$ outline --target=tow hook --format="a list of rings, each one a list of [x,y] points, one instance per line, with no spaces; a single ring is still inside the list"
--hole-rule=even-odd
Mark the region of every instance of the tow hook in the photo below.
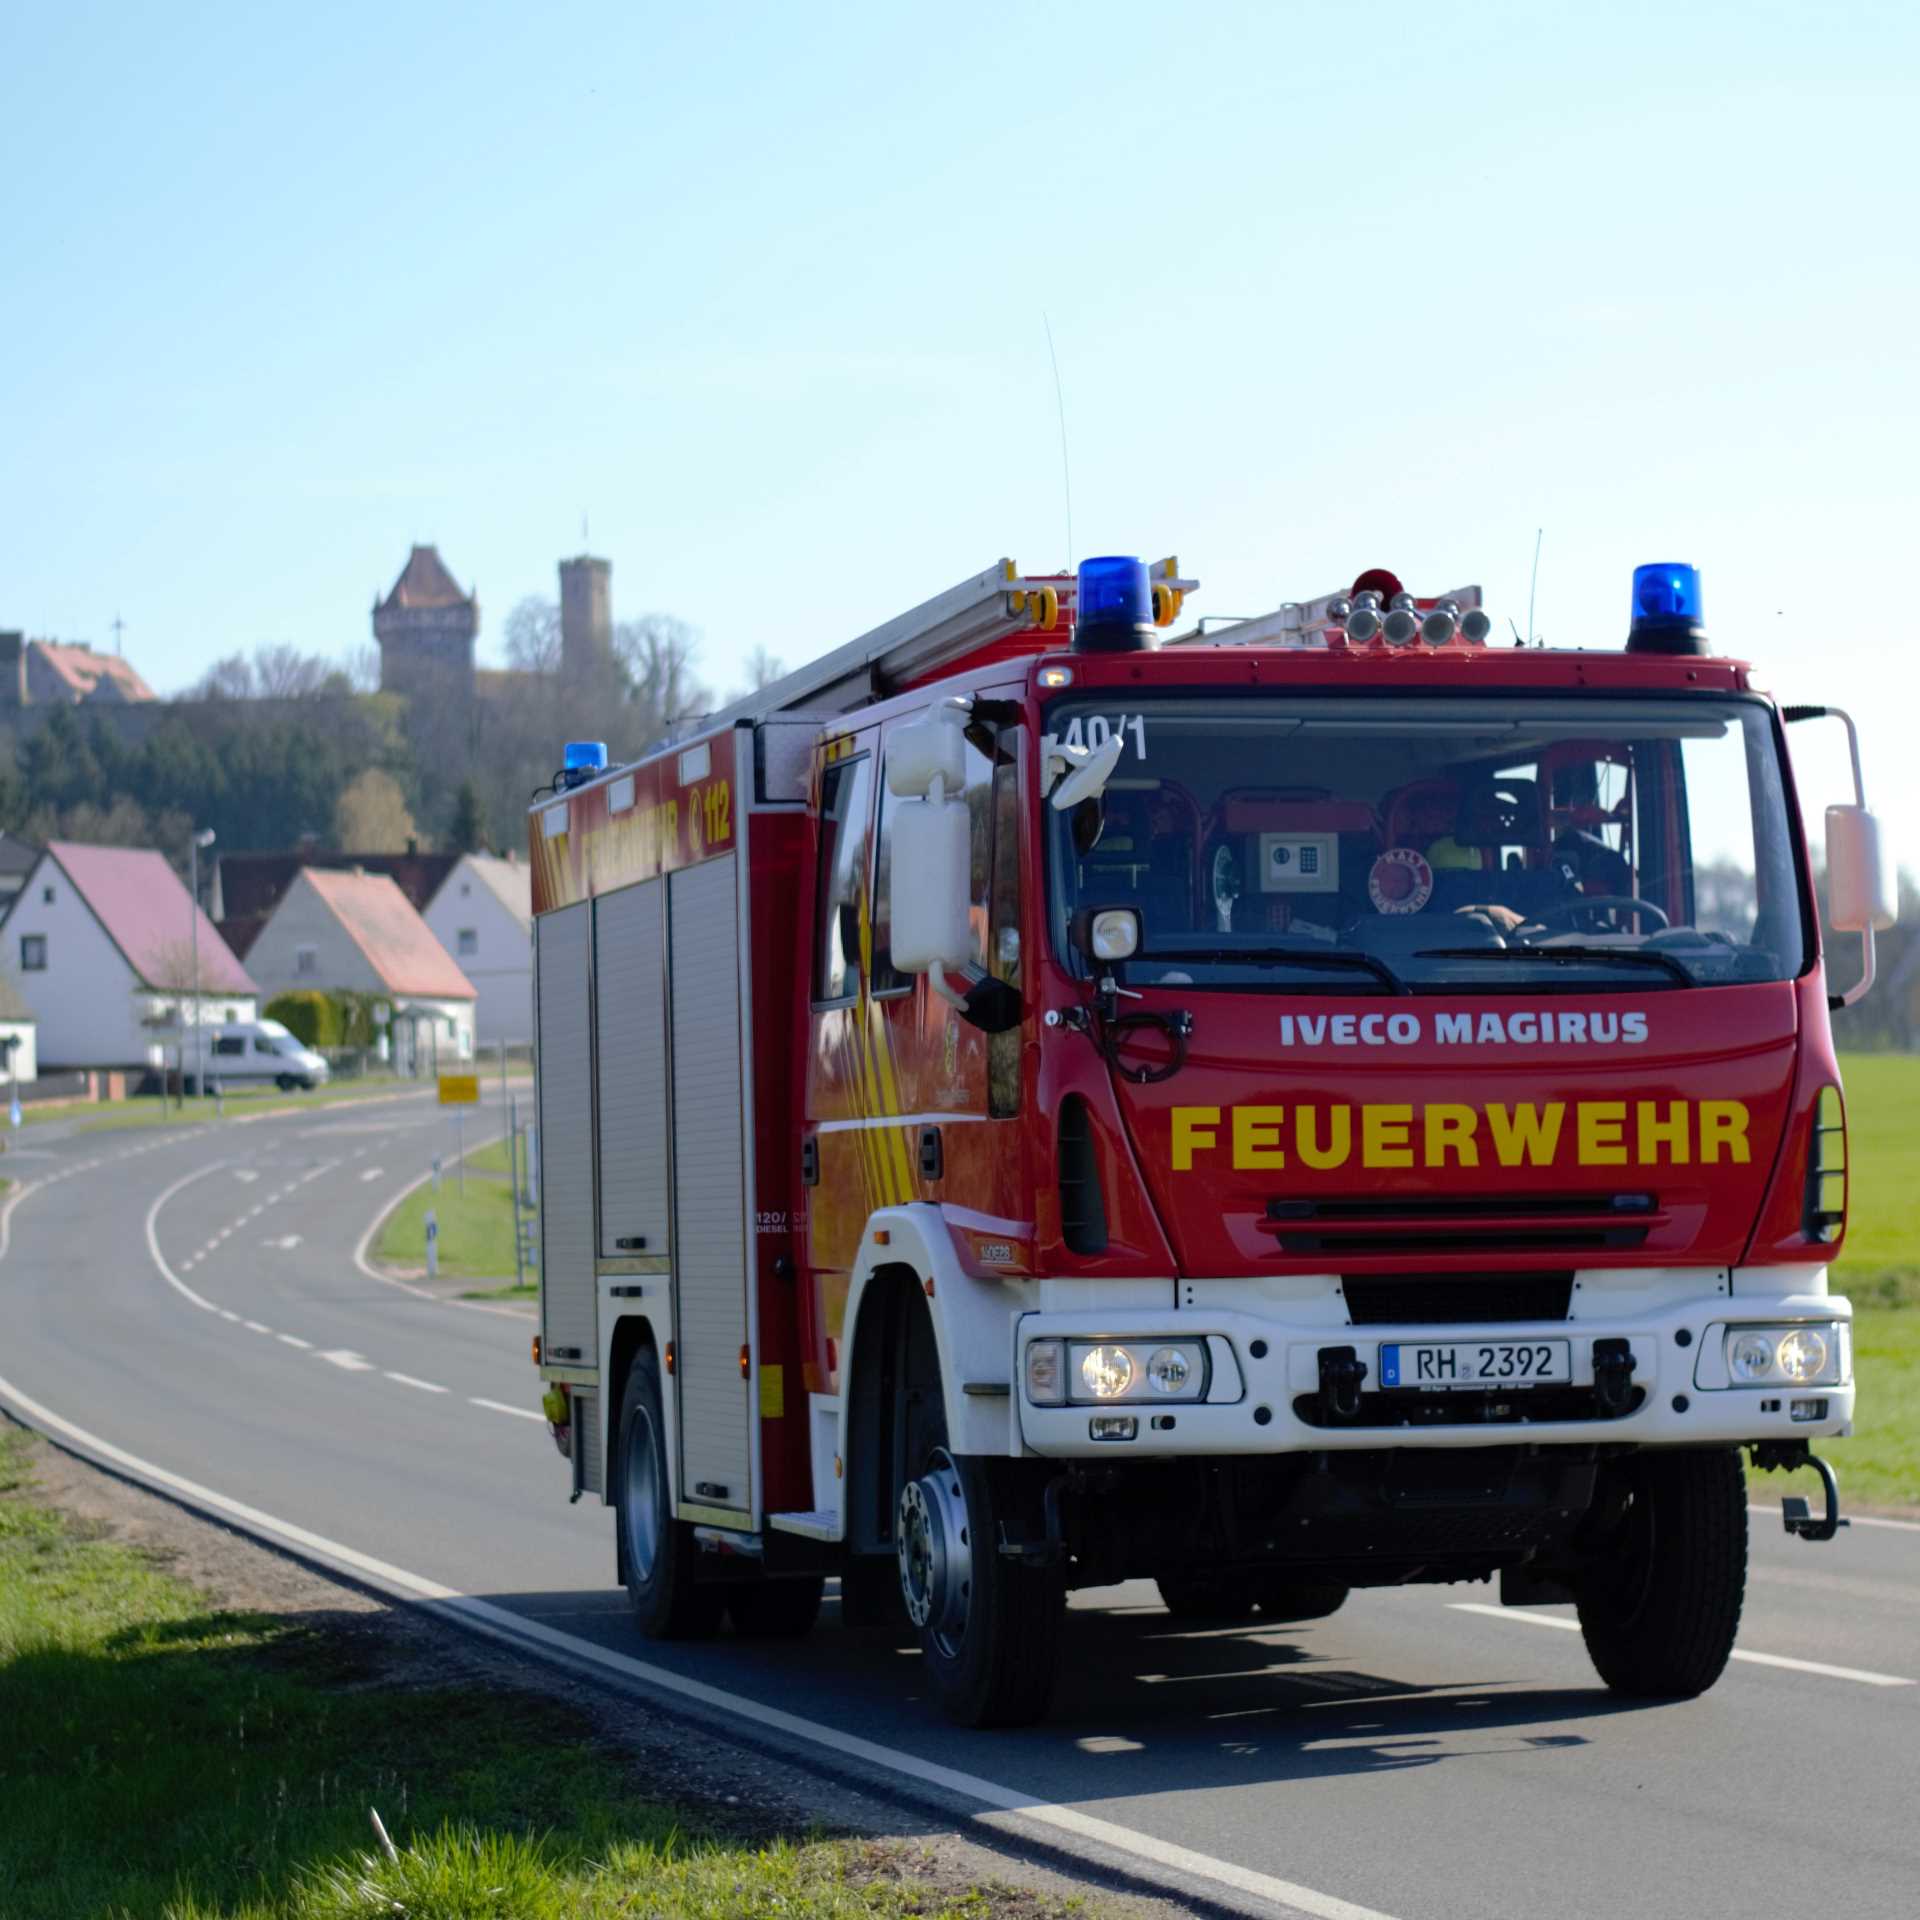
[[[1627,1340],[1623,1338],[1607,1338],[1594,1342],[1592,1357],[1596,1408],[1602,1417],[1618,1418],[1627,1411],[1630,1403],[1636,1358]]]
[[[1825,1515],[1817,1521],[1812,1517],[1807,1499],[1801,1496],[1782,1496],[1782,1514],[1784,1531],[1811,1542],[1826,1542],[1835,1538],[1839,1529],[1851,1523],[1840,1514],[1837,1478],[1831,1466],[1819,1456],[1809,1453],[1806,1461],[1820,1476],[1824,1489]]]
[[[1329,1424],[1347,1424],[1357,1419],[1360,1412],[1361,1389],[1368,1372],[1366,1364],[1358,1359],[1353,1346],[1321,1348],[1317,1354],[1320,1397],[1324,1416]]]

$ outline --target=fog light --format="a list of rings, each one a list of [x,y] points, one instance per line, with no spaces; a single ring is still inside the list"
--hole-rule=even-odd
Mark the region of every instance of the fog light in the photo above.
[[[1177,1394],[1185,1387],[1192,1374],[1191,1365],[1185,1354],[1176,1348],[1164,1347],[1154,1352],[1147,1365],[1147,1378],[1154,1390],[1163,1394]]]
[[[1811,1328],[1801,1328],[1788,1333],[1779,1343],[1776,1356],[1779,1369],[1788,1381],[1796,1383],[1810,1382],[1822,1372],[1827,1362],[1827,1345],[1825,1339]]]
[[[1058,1404],[1066,1397],[1063,1370],[1063,1344],[1056,1340],[1035,1340],[1026,1349],[1026,1389],[1029,1402],[1035,1404]]]
[[[1805,1423],[1820,1422],[1827,1420],[1829,1403],[1825,1397],[1793,1399],[1789,1406],[1791,1421]]]
[[[1763,1335],[1744,1332],[1731,1342],[1728,1351],[1729,1369],[1735,1379],[1760,1382],[1767,1377],[1775,1363],[1773,1342]]]
[[[1086,1352],[1079,1363],[1082,1379],[1088,1392],[1098,1399],[1112,1399],[1124,1395],[1132,1385],[1135,1369],[1131,1354],[1121,1346],[1095,1346]]]
[[[1090,1438],[1097,1441],[1130,1441],[1136,1437],[1138,1429],[1138,1417],[1131,1415],[1096,1415],[1091,1418],[1089,1424]]]

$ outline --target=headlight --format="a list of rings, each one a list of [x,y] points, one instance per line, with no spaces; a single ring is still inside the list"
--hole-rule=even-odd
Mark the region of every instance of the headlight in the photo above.
[[[1052,1405],[1067,1397],[1077,1404],[1148,1400],[1188,1402],[1204,1399],[1209,1379],[1206,1341],[1162,1340],[1071,1342],[1065,1346],[1065,1393],[1053,1397]],[[1056,1343],[1035,1341],[1028,1348],[1028,1402],[1047,1405],[1034,1385],[1033,1356],[1039,1349]]]
[[[1101,1345],[1088,1349],[1080,1356],[1079,1371],[1081,1380],[1088,1394],[1099,1400],[1115,1399],[1125,1394],[1134,1381],[1135,1369],[1132,1357],[1125,1347]]]
[[[1028,1402],[1039,1405],[1059,1404],[1066,1399],[1066,1386],[1063,1371],[1063,1343],[1058,1340],[1035,1340],[1026,1348],[1026,1385]]]
[[[1727,1329],[1725,1355],[1729,1381],[1735,1385],[1763,1386],[1774,1385],[1806,1386],[1843,1384],[1849,1359],[1846,1323]]]

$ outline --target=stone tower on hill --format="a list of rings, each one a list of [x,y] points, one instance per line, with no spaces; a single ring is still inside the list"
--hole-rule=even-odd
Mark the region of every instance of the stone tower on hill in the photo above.
[[[584,555],[559,562],[563,671],[572,679],[584,678],[591,669],[612,659],[612,630],[610,596],[610,561]]]
[[[474,683],[474,648],[481,616],[476,594],[463,593],[432,545],[416,545],[391,592],[374,606],[371,624],[382,655],[381,690],[406,694],[470,698]]]

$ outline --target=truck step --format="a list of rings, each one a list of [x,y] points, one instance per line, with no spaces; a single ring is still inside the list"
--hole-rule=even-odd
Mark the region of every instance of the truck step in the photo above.
[[[776,1513],[768,1516],[768,1524],[773,1529],[824,1542],[837,1542],[841,1536],[840,1516],[837,1510]]]

